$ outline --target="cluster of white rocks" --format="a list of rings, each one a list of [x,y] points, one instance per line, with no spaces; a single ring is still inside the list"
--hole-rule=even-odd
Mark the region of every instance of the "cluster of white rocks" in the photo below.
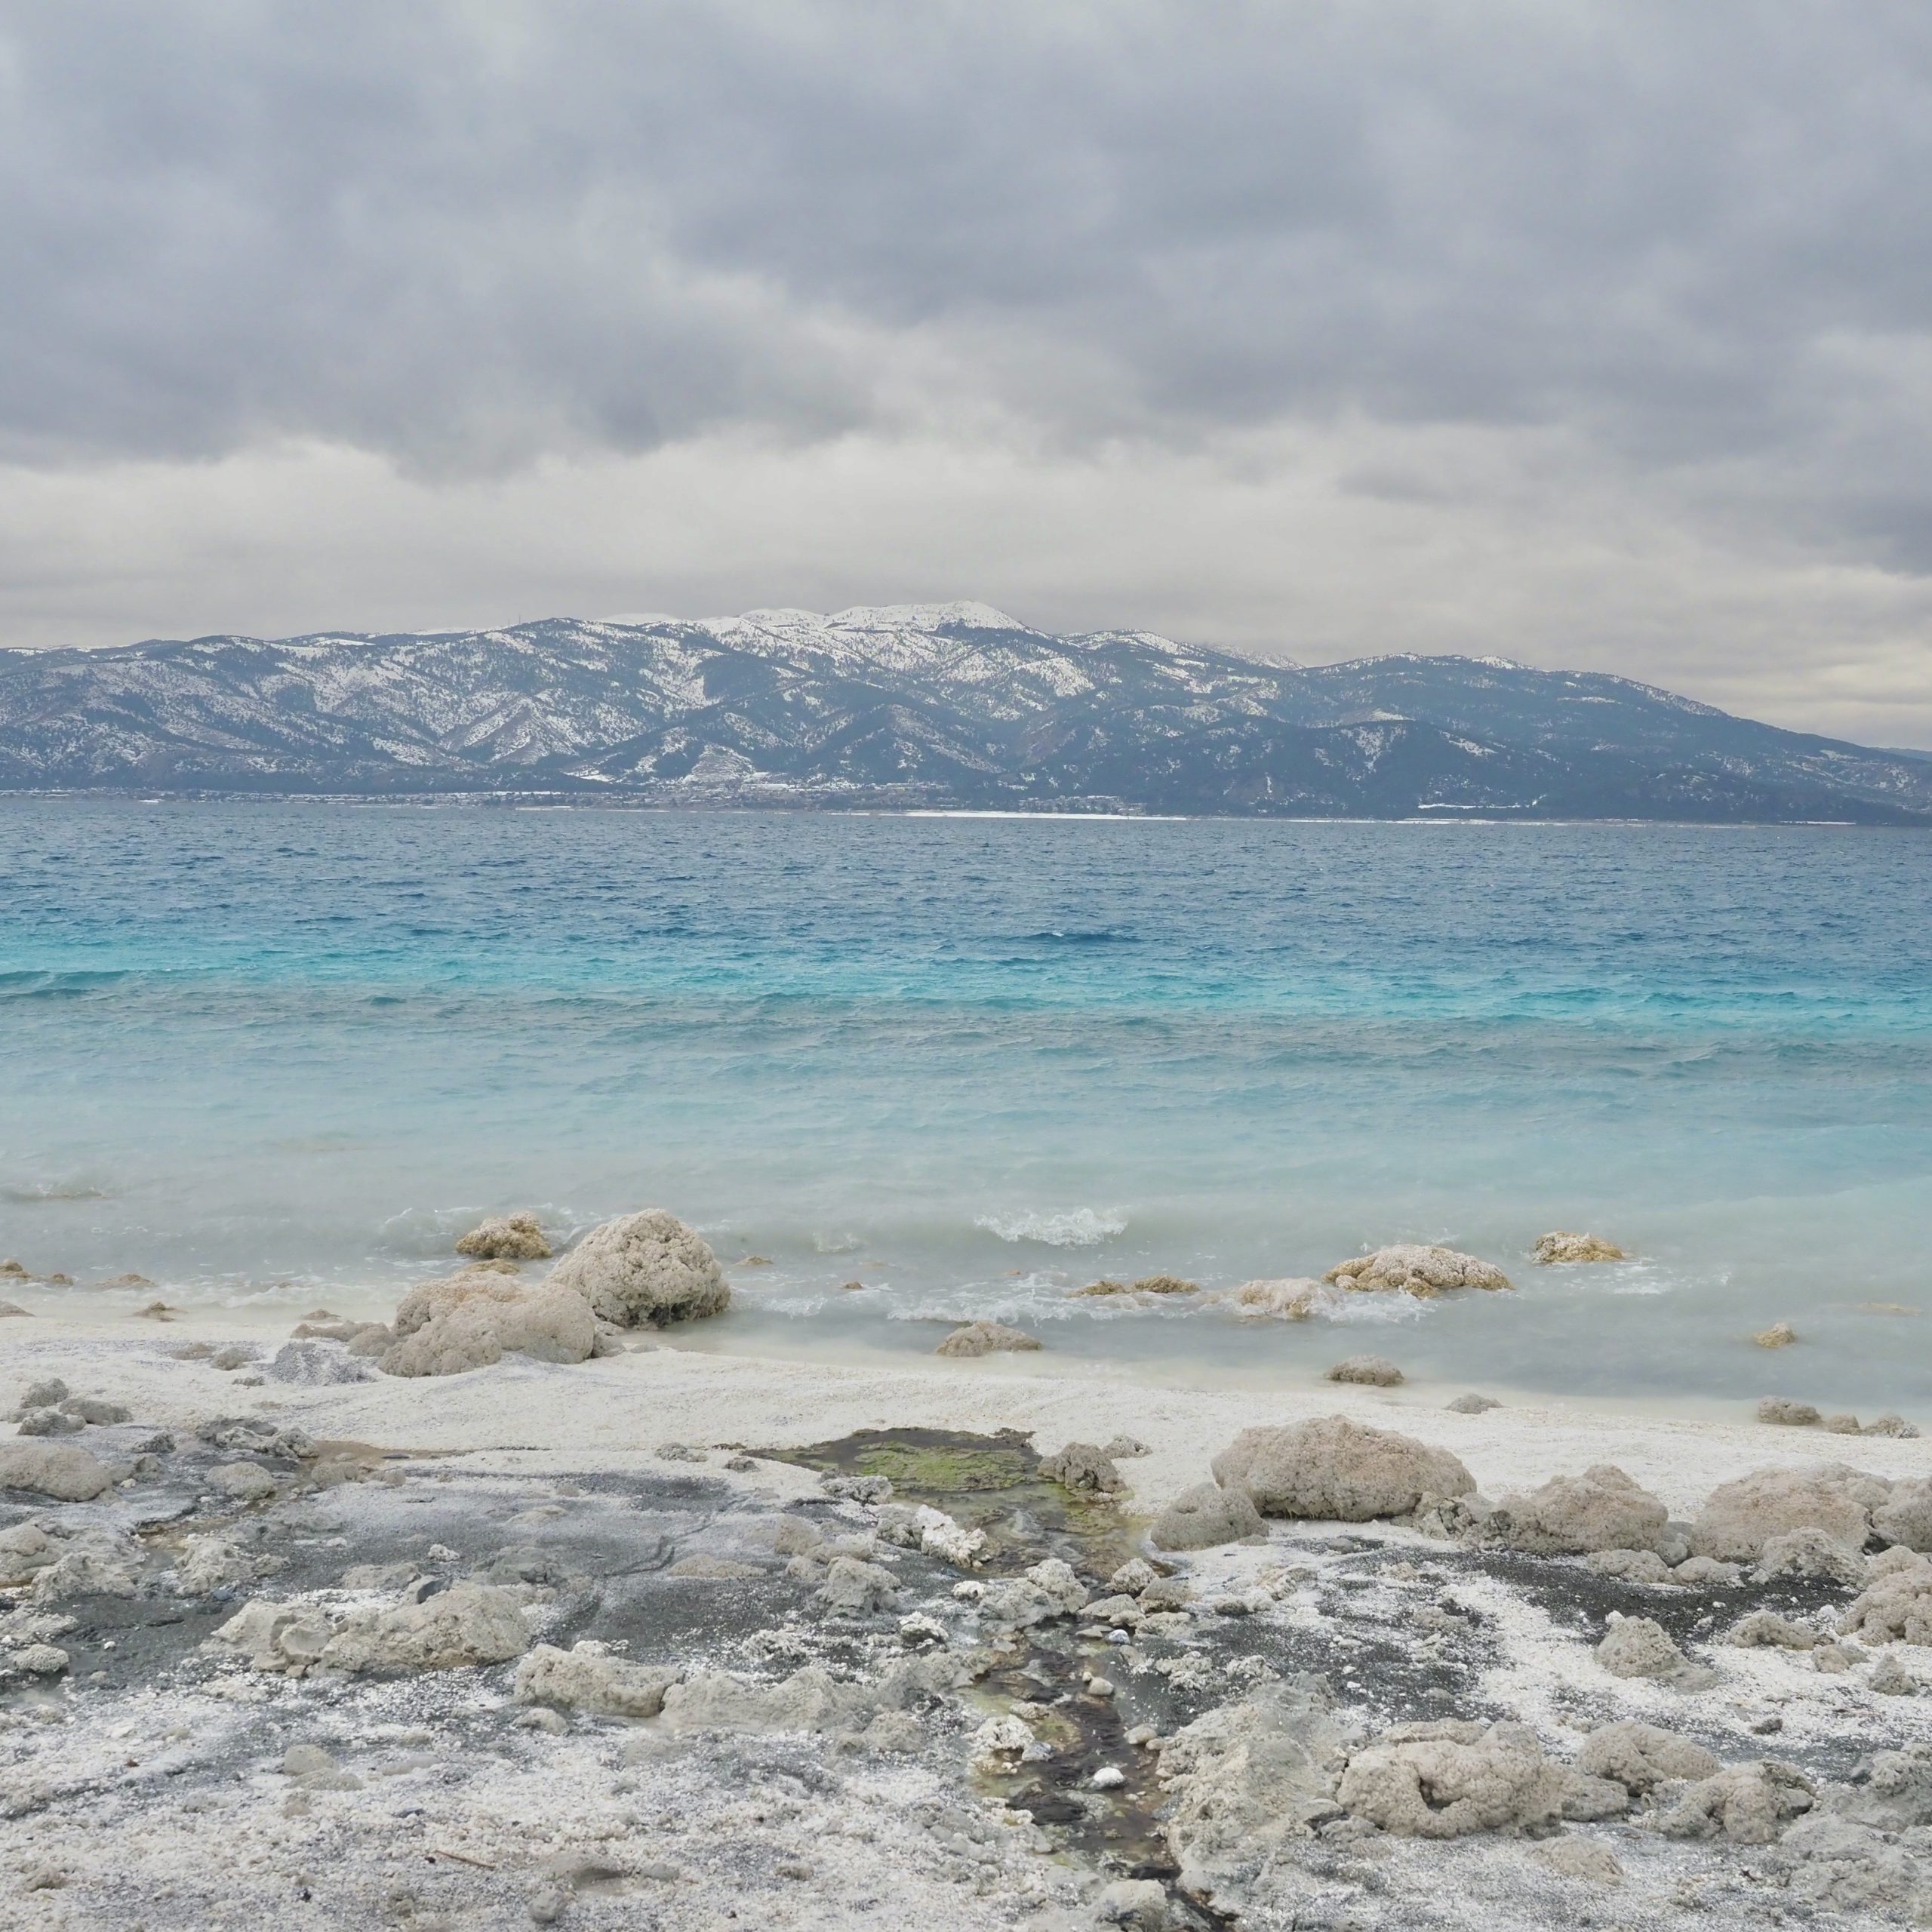
[[[406,1294],[389,1324],[339,1321],[325,1315],[306,1320],[266,1370],[268,1380],[306,1383],[355,1379],[361,1361],[386,1374],[408,1377],[463,1374],[515,1355],[547,1362],[575,1363],[621,1349],[624,1331],[716,1315],[729,1306],[730,1290],[711,1247],[688,1226],[665,1211],[652,1209],[620,1217],[590,1229],[540,1279],[522,1278],[520,1263],[549,1257],[553,1251],[537,1219],[526,1213],[488,1220],[457,1241],[457,1251],[472,1258],[457,1272],[420,1284]]]

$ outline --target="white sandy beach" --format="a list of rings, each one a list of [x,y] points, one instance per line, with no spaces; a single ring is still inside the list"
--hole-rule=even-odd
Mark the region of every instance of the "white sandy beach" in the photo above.
[[[473,1374],[315,1388],[237,1386],[236,1376],[174,1354],[193,1341],[274,1345],[281,1324],[189,1314],[169,1323],[43,1317],[0,1326],[0,1400],[48,1374],[133,1406],[144,1420],[189,1429],[211,1414],[257,1411],[298,1423],[315,1436],[466,1456],[531,1451],[566,1457],[579,1467],[616,1467],[666,1441],[786,1448],[830,1439],[858,1429],[912,1427],[1034,1433],[1042,1446],[1133,1434],[1152,1452],[1121,1467],[1134,1507],[1150,1512],[1206,1476],[1208,1460],[1241,1429],[1338,1413],[1453,1451],[1492,1497],[1605,1461],[1617,1463],[1681,1515],[1714,1487],[1764,1464],[1827,1459],[1894,1479],[1932,1475],[1932,1440],[1839,1436],[1647,1407],[1620,1413],[1598,1404],[1521,1401],[1470,1417],[1444,1409],[1457,1387],[1414,1385],[1385,1392],[1308,1380],[1272,1391],[1158,1384],[1044,1355],[904,1367],[880,1359],[851,1365],[728,1355],[655,1337],[620,1355],[565,1367],[515,1358]]]

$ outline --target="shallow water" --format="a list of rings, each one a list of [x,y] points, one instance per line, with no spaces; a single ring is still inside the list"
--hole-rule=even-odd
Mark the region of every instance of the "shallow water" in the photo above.
[[[703,1228],[732,1270],[740,1306],[706,1337],[720,1345],[931,1348],[947,1321],[984,1314],[1036,1325],[1052,1349],[1192,1373],[1293,1375],[1364,1347],[1460,1382],[1640,1398],[1792,1393],[1863,1407],[1932,1406],[1932,839],[1850,829],[1032,820],[12,800],[0,805],[0,1253],[88,1281],[138,1270],[177,1301],[374,1306],[445,1263],[453,1235],[484,1211],[532,1205],[565,1232],[632,1206],[668,1205]],[[1519,1291],[1416,1304],[1365,1297],[1351,1323],[1244,1324],[1195,1304],[1136,1311],[1068,1297],[1091,1278],[1167,1270],[1220,1287],[1257,1275],[1316,1274],[1367,1244],[1442,1240],[1502,1263]],[[1626,1266],[1534,1269],[1526,1250],[1554,1226],[1607,1234],[1641,1257]],[[1744,1338],[1781,1317],[1804,1339],[1770,1355]],[[64,1291],[111,1308],[150,1297],[82,1287]],[[1920,1319],[1859,1312],[1866,1302],[1924,1306]]]

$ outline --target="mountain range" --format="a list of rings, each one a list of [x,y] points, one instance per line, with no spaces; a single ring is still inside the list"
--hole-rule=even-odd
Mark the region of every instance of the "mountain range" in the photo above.
[[[1009,809],[1369,817],[1456,815],[1932,825],[1932,755],[1882,750],[1755,723],[1654,687],[1603,674],[1539,670],[1500,659],[1393,654],[1306,667],[1119,630],[1060,635],[1034,629],[984,605],[968,602],[851,609],[829,616],[784,609],[696,622],[653,616],[540,621],[494,630],[154,641],[115,649],[0,650],[0,789],[128,791],[157,794],[546,796],[654,804]]]

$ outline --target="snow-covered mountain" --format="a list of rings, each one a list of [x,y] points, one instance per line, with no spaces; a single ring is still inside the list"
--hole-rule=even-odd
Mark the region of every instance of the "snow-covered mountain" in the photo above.
[[[650,803],[875,804],[1385,817],[1440,811],[1527,815],[1932,823],[1932,760],[1780,731],[1614,676],[1538,671],[1501,660],[1394,655],[1314,668],[1258,660],[1127,630],[1054,635],[977,603],[854,608],[830,616],[784,609],[694,622],[651,615],[539,622],[503,630],[155,641],[115,650],[0,651],[0,788],[379,795],[431,792],[600,796]]]

